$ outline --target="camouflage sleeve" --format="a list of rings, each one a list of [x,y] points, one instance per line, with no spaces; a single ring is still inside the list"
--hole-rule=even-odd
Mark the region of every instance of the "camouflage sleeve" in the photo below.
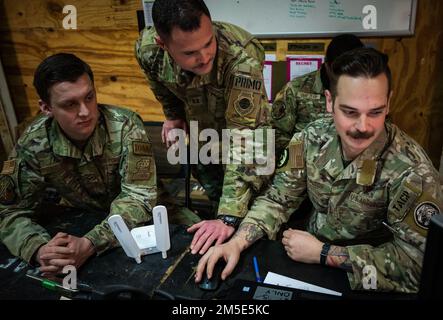
[[[291,141],[289,145],[287,159],[280,169],[277,169],[271,185],[266,190],[263,195],[257,197],[242,223],[248,223],[258,225],[265,233],[269,239],[275,239],[277,233],[283,223],[287,222],[290,216],[299,206],[306,196],[306,177],[305,154],[303,146],[303,133],[297,133]]]
[[[294,91],[294,88],[298,87],[296,78],[292,81],[287,83],[282,90],[278,92],[272,104],[271,121],[272,126],[276,131],[276,136],[275,147],[277,158],[280,156],[283,151],[288,145],[295,132],[298,112],[297,109],[298,105],[296,95]]]
[[[41,198],[42,192],[45,186],[43,178],[33,167],[32,163],[25,161],[21,155],[19,146],[16,147],[20,154],[16,157],[14,157],[4,163],[2,172],[0,175],[0,240],[8,249],[13,255],[18,256],[29,262],[38,248],[49,241],[51,237],[43,227],[33,222],[35,213],[35,209],[38,205]]]
[[[139,116],[134,114],[133,118],[129,122],[123,133],[122,140],[123,145],[119,171],[121,178],[121,191],[111,204],[110,212],[110,216],[116,214],[121,215],[130,229],[147,222],[152,218],[152,209],[156,202],[156,181],[155,164],[149,139]],[[84,236],[93,243],[98,254],[118,244],[107,222],[106,218],[102,223],[98,225]]]
[[[389,205],[387,213],[387,228],[393,233],[393,240],[378,247],[374,247],[367,245],[347,246],[352,265],[353,273],[347,273],[352,289],[361,289],[367,286],[368,277],[376,277],[376,290],[385,291],[418,292],[427,231],[431,216],[443,212],[443,198],[437,174],[434,168],[427,164],[421,164],[414,168],[404,173],[401,178],[396,180],[389,191]]]
[[[228,99],[226,114],[227,128],[233,141],[230,145],[230,155],[233,155],[232,159],[241,159],[241,155],[247,154],[252,160],[252,155],[255,155],[255,161],[246,162],[244,157],[241,161],[233,161],[226,165],[223,187],[223,192],[219,204],[218,214],[245,217],[252,194],[260,189],[264,183],[268,182],[274,170],[275,154],[273,136],[267,129],[272,129],[268,117],[270,108],[265,91],[262,72],[263,68],[262,61],[250,56],[245,52],[237,58],[225,77],[227,84],[226,95]],[[240,141],[243,137],[247,143],[234,143]]]
[[[162,62],[150,59],[154,54],[150,51],[151,46],[141,46],[141,40],[143,36],[143,31],[135,44],[135,55],[139,65],[145,74],[149,85],[156,98],[162,105],[165,116],[168,120],[186,119],[184,103],[166,87],[156,79],[154,70],[152,69],[156,67],[151,64],[159,64]]]

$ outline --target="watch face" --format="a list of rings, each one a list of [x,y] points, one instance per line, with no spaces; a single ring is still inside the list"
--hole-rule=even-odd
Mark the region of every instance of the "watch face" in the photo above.
[[[239,220],[237,217],[231,216],[224,216],[220,217],[223,222],[228,225],[233,226],[235,227],[237,224]]]

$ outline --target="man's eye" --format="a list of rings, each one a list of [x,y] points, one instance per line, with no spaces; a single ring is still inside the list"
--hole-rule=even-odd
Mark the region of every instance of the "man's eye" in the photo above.
[[[378,116],[382,114],[382,111],[373,111],[372,113],[371,111],[369,115],[371,116],[375,116],[374,117]]]
[[[343,110],[343,112],[345,115],[352,116],[358,114],[354,111],[348,110]]]

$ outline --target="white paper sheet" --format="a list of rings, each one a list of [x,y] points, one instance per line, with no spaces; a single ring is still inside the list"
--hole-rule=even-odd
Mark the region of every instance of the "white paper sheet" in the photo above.
[[[265,53],[265,61],[277,61],[276,54],[273,54]]]
[[[342,293],[321,287],[314,285],[292,278],[271,272],[268,272],[264,281],[265,284],[269,284],[281,286],[298,289],[321,293],[333,295],[338,296],[342,296]]]

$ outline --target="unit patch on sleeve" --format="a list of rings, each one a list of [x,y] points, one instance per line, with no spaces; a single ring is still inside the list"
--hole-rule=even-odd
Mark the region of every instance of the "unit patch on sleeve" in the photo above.
[[[440,212],[439,208],[434,203],[427,201],[428,202],[423,202],[418,204],[414,211],[414,219],[417,225],[421,227],[421,228],[428,229],[432,216],[436,214],[439,214]]]
[[[271,112],[272,117],[274,120],[278,120],[284,117],[286,113],[286,107],[285,103],[281,101],[278,101],[274,103],[272,107],[272,114]]]

